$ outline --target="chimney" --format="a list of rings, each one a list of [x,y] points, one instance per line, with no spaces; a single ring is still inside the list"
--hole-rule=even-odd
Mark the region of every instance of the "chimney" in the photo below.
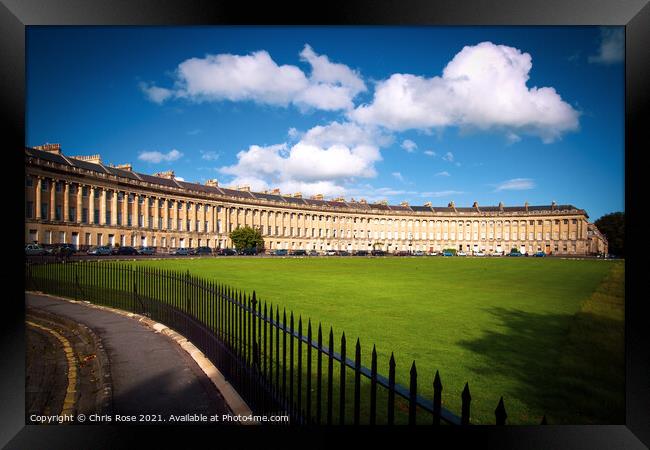
[[[219,186],[218,181],[217,179],[208,179],[205,184],[206,186],[217,187]]]
[[[316,194],[314,195],[313,195],[309,198],[316,200],[323,200],[323,194]]]
[[[500,211],[502,211],[504,210],[504,206],[503,202],[499,202],[499,206],[498,204]]]
[[[552,201],[551,209],[553,210],[557,210],[557,203],[554,201]]]
[[[453,208],[455,209],[455,205],[454,201],[451,201],[448,203],[448,207]]]
[[[46,144],[32,147],[35,149],[48,152],[57,154],[61,154],[61,145],[57,143],[58,144],[54,144],[46,143]]]
[[[295,198],[302,198],[302,193],[300,192],[296,192],[298,193],[294,193],[293,196]]]
[[[431,208],[432,206],[432,202],[427,202],[423,205],[426,207],[427,207]]]
[[[380,204],[386,206],[388,205],[388,201],[386,200],[382,200],[378,202]]]
[[[400,205],[405,207],[409,207],[409,203],[406,201],[404,201],[400,203]]]
[[[345,202],[345,199],[342,197],[338,197],[332,200],[335,202]]]
[[[81,156],[73,156],[69,157],[71,158],[92,163],[97,164],[101,164],[101,159],[99,154],[93,154],[95,155]]]
[[[167,170],[169,171],[159,172],[154,174],[154,176],[167,179],[174,179],[175,175],[173,170]]]
[[[527,201],[524,203],[525,211],[528,212],[529,203]]]
[[[363,204],[367,204],[367,203],[366,199],[361,199],[360,198],[359,203]]]
[[[273,189],[272,189],[270,193],[274,195],[280,195],[280,190],[279,188],[275,188]]]
[[[120,164],[115,166],[115,168],[130,171],[132,171],[132,165],[128,163],[124,164]]]
[[[250,192],[250,186],[248,185],[242,185],[237,187],[237,190],[242,191]]]

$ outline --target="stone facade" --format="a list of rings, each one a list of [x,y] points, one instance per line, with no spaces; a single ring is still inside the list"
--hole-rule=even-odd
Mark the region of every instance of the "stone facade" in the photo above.
[[[429,202],[423,206],[393,205],[341,199],[325,200],[322,196],[282,195],[276,190],[268,192],[251,192],[247,186],[234,189],[220,187],[214,179],[203,185],[176,180],[172,171],[151,176],[134,172],[130,165],[112,166],[103,164],[99,155],[88,157],[71,157],[63,155],[58,144],[25,149],[25,241],[46,244],[71,243],[82,248],[93,245],[150,246],[164,251],[170,248],[208,246],[214,248],[231,247],[229,232],[240,226],[248,225],[261,229],[267,249],[345,250],[434,251],[450,248],[466,251],[508,252],[515,247],[524,252],[544,251],[555,254],[585,255],[606,249],[606,241],[588,221],[588,213],[571,205],[524,206],[508,207],[503,205],[483,207],[475,203],[472,207],[458,207],[452,202],[445,207],[432,206]]]

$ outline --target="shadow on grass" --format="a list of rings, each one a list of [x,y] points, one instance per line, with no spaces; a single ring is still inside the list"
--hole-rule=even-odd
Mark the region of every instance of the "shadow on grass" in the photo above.
[[[458,344],[478,355],[477,362],[468,368],[479,376],[486,374],[497,375],[506,380],[506,391],[502,393],[507,407],[509,398],[521,402],[531,415],[507,418],[509,423],[538,423],[542,415],[546,415],[549,423],[576,424],[624,424],[624,364],[623,321],[580,311],[575,316],[552,314],[539,314],[501,308],[493,308],[488,311],[502,324],[501,331],[488,331],[479,339],[462,341]]]

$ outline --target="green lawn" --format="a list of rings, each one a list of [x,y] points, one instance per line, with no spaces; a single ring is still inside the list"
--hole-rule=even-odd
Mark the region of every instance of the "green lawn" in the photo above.
[[[370,352],[374,343],[377,347],[379,372],[387,376],[391,350],[396,355],[398,383],[408,386],[408,373],[413,359],[417,363],[420,394],[431,398],[434,372],[439,370],[443,386],[443,406],[460,416],[460,395],[465,383],[469,382],[472,398],[472,423],[494,423],[494,409],[503,394],[510,424],[538,424],[545,413],[549,423],[624,423],[624,262],[617,261],[522,258],[244,258],[227,258],[148,260],[133,264],[185,271],[250,292],[255,290],[259,299],[278,305],[303,317],[305,335],[307,318],[315,325],[314,337],[319,320],[326,336],[331,325],[335,334],[335,351],[339,350],[341,331],[346,332],[348,356],[353,358],[356,338],[361,340],[364,366],[370,367]]]

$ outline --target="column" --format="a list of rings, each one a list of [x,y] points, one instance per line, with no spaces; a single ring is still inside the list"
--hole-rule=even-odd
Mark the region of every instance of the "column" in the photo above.
[[[150,198],[149,196],[145,196],[143,195],[142,213],[143,217],[143,228],[146,228],[145,229],[149,227],[149,214],[150,208],[149,204]]]
[[[95,187],[91,186],[89,190],[88,212],[88,223],[93,225],[94,221],[94,197]]]
[[[107,225],[106,219],[107,203],[107,190],[103,188],[101,189],[100,204],[100,218],[99,223],[102,225]]]
[[[171,230],[178,230],[178,207],[179,201],[177,200],[171,200],[172,218],[172,223]]]
[[[49,187],[50,191],[49,220],[54,222],[55,218],[56,195],[56,180],[52,179]]]
[[[70,221],[69,212],[69,188],[70,184],[66,181],[64,185],[63,210],[63,215],[62,217],[64,222],[68,222]]]
[[[35,185],[35,218],[37,219],[41,219],[41,200],[42,179],[41,177],[37,177],[37,181]]]
[[[128,222],[128,199],[129,193],[126,191],[123,192],[122,213],[122,222],[121,226],[127,226]]]
[[[112,191],[112,198],[111,203],[112,201],[111,214],[111,225],[117,225],[118,200],[118,192],[116,191]]]
[[[168,230],[169,207],[169,203],[167,199],[163,199],[163,224],[162,229],[164,230]]]
[[[137,228],[139,225],[139,196],[138,194],[134,194],[134,200],[132,208],[133,219],[132,220],[132,227]]]
[[[159,215],[160,217],[159,207],[160,199],[157,197],[153,197],[153,203],[154,201],[153,210],[153,224],[151,224],[152,228],[156,229],[160,229],[159,224]]]
[[[76,211],[77,216],[76,219],[76,223],[81,223],[82,219],[83,194],[83,186],[80,184],[78,184],[77,187]],[[81,238],[80,241],[81,243]]]

